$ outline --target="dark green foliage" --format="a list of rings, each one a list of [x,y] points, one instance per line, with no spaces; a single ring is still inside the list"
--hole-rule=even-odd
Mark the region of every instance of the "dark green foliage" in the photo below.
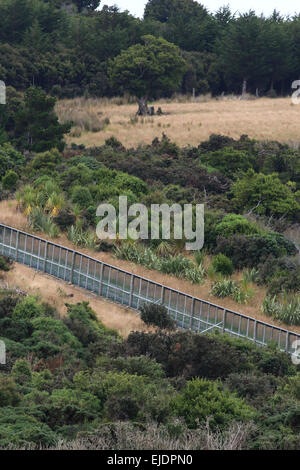
[[[1,407],[12,406],[16,406],[20,403],[21,399],[21,397],[17,390],[16,384],[10,378],[2,377],[0,375],[0,409]]]
[[[292,258],[286,257],[282,257],[276,260],[274,257],[270,256],[265,262],[259,265],[259,270],[258,281],[259,283],[268,285],[268,293],[272,295],[276,295],[282,292],[289,291],[296,292],[300,290],[300,266],[298,262]]]
[[[60,124],[54,111],[55,99],[47,96],[45,92],[39,88],[29,88],[26,92],[24,98],[24,104],[15,116],[15,133],[17,145],[21,148],[30,150],[36,152],[41,152],[55,148],[61,151],[64,147],[63,137],[72,127],[68,124]]]
[[[219,253],[213,260],[212,265],[216,272],[220,273],[224,275],[229,275],[229,276],[233,273],[234,269],[234,267],[231,260],[226,256],[221,253]]]
[[[1,255],[0,256],[0,271],[9,271],[11,263],[11,262],[8,258]],[[1,316],[1,310],[0,311],[0,318]],[[0,308],[1,309],[1,306]]]
[[[150,0],[145,7],[145,19],[136,19],[127,12],[121,12],[115,7],[105,7],[96,10],[100,0],[75,0],[71,2],[36,0],[38,1],[22,0],[18,5],[17,0],[0,0],[0,16],[3,20],[0,36],[0,50],[1,76],[7,84],[21,90],[28,88],[33,82],[54,96],[69,98],[85,94],[89,96],[109,96],[120,93],[120,87],[110,81],[110,63],[121,54],[125,57],[136,57],[136,52],[143,48],[143,37],[150,35],[158,41],[168,41],[173,49],[178,46],[187,64],[185,73],[176,76],[177,67],[165,59],[163,69],[154,66],[162,63],[157,53],[155,60],[146,61],[143,74],[149,83],[149,76],[154,77],[152,86],[156,96],[168,95],[175,87],[190,94],[193,88],[199,93],[211,92],[215,94],[235,92],[240,93],[243,80],[247,80],[247,90],[254,93],[258,87],[260,92],[270,96],[290,92],[290,85],[297,73],[299,62],[297,47],[299,20],[297,15],[287,20],[276,13],[267,18],[258,16],[253,12],[235,16],[227,7],[215,13],[211,13],[195,0]],[[133,59],[129,72],[134,72],[130,87],[135,95],[141,88],[140,73]],[[163,80],[162,75],[168,76],[168,80]]]
[[[75,220],[76,220],[74,215],[70,213],[67,209],[62,209],[57,216],[53,219],[55,224],[62,230],[64,231],[68,229],[70,227],[75,224]]]
[[[31,382],[32,377],[32,373],[30,365],[25,359],[20,359],[15,362],[11,372],[14,380],[17,384],[22,385],[27,384],[25,383]]]
[[[245,424],[251,419],[259,426],[247,443],[247,447],[269,448],[296,447],[298,433],[297,402],[299,395],[299,378],[289,356],[272,349],[258,348],[249,342],[221,335],[200,335],[187,331],[146,333],[134,332],[125,340],[121,340],[115,332],[104,327],[99,321],[87,303],[68,305],[68,315],[62,320],[51,306],[41,304],[32,297],[24,298],[9,294],[0,299],[1,320],[16,322],[11,330],[5,323],[1,324],[8,355],[8,362],[0,379],[0,447],[49,446],[63,439],[74,439],[78,433],[87,432],[92,438],[98,427],[108,422],[113,424],[119,421],[134,422],[145,427],[153,421],[158,427],[163,422],[171,434],[175,432],[174,418],[183,418],[192,430],[199,419],[204,425],[208,418],[211,430],[224,429],[233,421],[240,421]],[[31,327],[21,336],[22,321]],[[19,336],[18,343],[8,339],[6,335]],[[284,442],[293,432],[295,437]],[[266,416],[262,422],[261,415]]]
[[[51,445],[55,445],[57,441],[57,435],[51,430],[49,426],[40,420],[37,412],[36,411],[37,416],[34,416],[36,410],[29,410],[28,407],[18,407],[16,408],[6,407],[1,409],[0,424],[1,447],[22,447],[30,445],[36,446],[37,448],[41,445],[46,447]]]
[[[250,155],[246,152],[237,150],[231,147],[226,147],[219,150],[217,150],[211,153],[207,153],[200,156],[200,165],[210,167],[218,170],[225,175],[230,178],[236,177],[239,172],[246,171],[251,168],[256,168],[256,160],[254,156]]]
[[[6,172],[6,173],[2,178],[2,185],[4,189],[9,190],[15,190],[16,188],[17,182],[19,178],[17,173],[15,171],[11,170],[10,170]]]
[[[268,374],[257,375],[253,373],[239,374],[235,373],[228,376],[225,383],[231,391],[241,397],[246,399],[250,402],[255,402],[256,407],[263,406],[262,400],[265,395],[270,396],[274,394],[279,384],[279,380],[274,375]]]
[[[175,323],[172,319],[168,313],[167,309],[163,305],[153,304],[145,304],[141,309],[141,319],[148,325],[152,325],[162,329],[173,330],[175,327]]]
[[[24,166],[26,161],[24,156],[20,153],[15,150],[9,143],[4,143],[0,148],[0,177],[4,177],[10,170],[17,172],[19,172],[21,167]]]
[[[216,338],[212,338],[204,336],[199,336],[186,331],[182,332],[177,332],[171,335],[166,335],[162,333],[148,334],[136,332],[130,334],[126,343],[125,342],[126,351],[133,355],[148,355],[163,365],[168,376],[173,377],[184,375],[190,378],[196,376],[204,377],[210,379],[223,378],[240,368],[243,369],[248,367],[246,357],[237,353],[234,349]]]
[[[210,417],[209,424],[211,428],[227,426],[230,421],[250,421],[254,416],[254,411],[240,399],[216,382],[210,382],[204,379],[194,379],[188,382],[186,386],[180,394],[176,397],[172,403],[176,415],[182,416],[189,427],[196,427],[197,421],[204,422]]]
[[[234,196],[233,203],[238,211],[242,206],[243,210],[256,208],[256,213],[262,215],[271,216],[271,215],[279,217],[283,215],[288,216],[292,219],[296,217],[300,210],[300,206],[292,189],[288,186],[282,183],[276,173],[268,175],[260,173],[255,173],[254,170],[250,170],[232,186],[232,191]]]
[[[92,205],[93,201],[91,194],[88,188],[87,188],[83,186],[75,186],[72,192],[72,199],[71,199],[74,204],[78,204],[82,209],[87,208]]]
[[[220,237],[217,240],[217,245],[215,249],[215,253],[222,253],[232,260],[233,264],[236,268],[250,267],[254,267],[263,262],[270,256],[274,256],[276,258],[287,255],[295,255],[297,251],[295,245],[284,237],[283,235],[270,232],[265,235],[255,235],[251,236],[235,235],[228,238]]]
[[[230,236],[239,234],[250,235],[259,233],[258,227],[253,223],[249,222],[246,218],[236,214],[227,214],[222,220],[222,221],[216,224],[215,229],[217,235],[227,238]]]
[[[177,90],[180,85],[185,67],[185,62],[180,54],[179,48],[163,39],[148,35],[142,38],[144,45],[140,44],[135,45],[124,51],[111,62],[108,71],[112,86],[118,88],[129,91],[131,94],[140,98],[144,97],[148,98],[152,98],[162,93],[171,93]]]

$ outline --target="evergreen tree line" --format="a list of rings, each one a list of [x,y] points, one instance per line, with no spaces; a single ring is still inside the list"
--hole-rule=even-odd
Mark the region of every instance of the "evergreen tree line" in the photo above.
[[[299,79],[300,59],[300,50],[297,46],[300,39],[300,15],[286,18],[276,11],[269,17],[259,16],[253,11],[240,15],[233,14],[228,7],[223,7],[214,13],[209,13],[205,7],[193,0],[148,0],[143,19],[134,18],[128,11],[120,12],[117,7],[102,6],[99,0],[0,0],[1,29],[0,34],[0,77],[6,84],[23,91],[33,85],[42,87],[45,91],[59,97],[72,97],[84,94],[91,96],[112,96],[122,94],[125,90],[111,81],[109,75],[109,68],[112,60],[133,45],[143,44],[143,37],[150,35],[163,38],[179,47],[182,55],[187,64],[183,78],[177,91],[184,93],[192,93],[194,88],[197,94],[210,92],[215,95],[223,93],[241,93],[243,85],[248,92],[272,96],[289,94],[293,80]],[[154,91],[154,98],[167,95],[172,92],[158,86]]]

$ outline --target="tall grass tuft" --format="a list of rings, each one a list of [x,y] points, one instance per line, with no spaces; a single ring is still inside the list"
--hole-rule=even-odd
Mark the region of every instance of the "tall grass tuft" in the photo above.
[[[275,297],[270,296],[266,296],[263,303],[262,308],[263,313],[268,316],[272,317],[274,320],[278,320],[288,325],[293,325],[297,326],[300,325],[300,296],[292,298],[285,298],[279,300]]]
[[[215,296],[220,298],[231,297],[235,301],[241,304],[246,304],[251,297],[253,297],[254,293],[252,289],[247,288],[243,288],[235,281],[231,279],[225,279],[219,280],[213,283],[211,290],[211,294]]]
[[[202,264],[198,266],[189,259],[184,257],[180,254],[173,256],[170,254],[166,254],[163,256],[158,256],[157,252],[154,251],[149,248],[145,248],[132,242],[123,243],[115,249],[115,253],[116,257],[142,265],[149,269],[154,269],[164,273],[172,275],[180,279],[185,279],[196,284],[203,284],[206,274]]]

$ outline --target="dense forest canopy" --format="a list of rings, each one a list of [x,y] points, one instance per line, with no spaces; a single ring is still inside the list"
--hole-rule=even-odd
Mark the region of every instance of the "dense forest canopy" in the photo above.
[[[149,35],[162,38],[180,48],[180,52],[188,65],[175,91],[191,94],[194,88],[197,94],[210,92],[214,94],[227,93],[241,93],[243,84],[248,92],[264,94],[288,94],[291,90],[291,83],[299,77],[300,55],[298,46],[300,33],[300,15],[285,19],[276,10],[270,17],[258,16],[253,11],[240,15],[233,14],[228,7],[223,7],[213,14],[209,13],[205,7],[193,0],[150,0],[146,5],[143,19],[134,18],[128,11],[120,12],[117,7],[109,7],[96,0],[0,0],[0,16],[2,20],[0,35],[0,77],[10,86],[22,91],[33,85],[38,86],[59,97],[72,97],[85,94],[92,96],[106,96],[121,95],[127,88],[109,76],[110,63],[122,53],[131,47],[144,44],[143,37]],[[157,81],[156,96],[165,96],[173,92],[175,88],[162,86]]]

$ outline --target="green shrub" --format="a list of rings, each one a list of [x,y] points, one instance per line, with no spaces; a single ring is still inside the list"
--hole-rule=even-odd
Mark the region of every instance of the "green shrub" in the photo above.
[[[249,400],[255,400],[256,406],[259,406],[259,400],[257,400],[258,396],[262,402],[265,399],[274,394],[279,384],[279,382],[277,378],[270,374],[258,375],[252,372],[253,373],[244,373],[242,374],[234,373],[228,376],[226,380],[226,385],[233,393],[237,393],[239,397]],[[260,404],[264,407],[264,402]]]
[[[240,215],[236,214],[228,214],[223,218],[221,222],[216,225],[216,232],[218,236],[222,236],[226,238],[230,236],[239,234],[248,235],[256,234],[260,232],[258,228],[254,223],[250,222],[244,217]]]
[[[2,408],[0,416],[0,447],[8,448],[12,446],[15,448],[23,448],[29,445],[34,445],[38,449],[41,445],[46,447],[48,446],[55,445],[59,438],[59,436],[51,430],[49,426],[34,416],[34,409],[30,409],[21,407],[16,407],[14,408],[8,407],[6,408]]]
[[[0,409],[1,407],[12,406],[16,406],[20,403],[21,399],[21,395],[18,393],[16,385],[14,381],[10,378],[6,377],[1,377],[0,375]]]
[[[126,420],[130,419],[139,422],[145,422],[152,419],[160,423],[165,421],[170,415],[169,401],[174,394],[174,390],[172,386],[162,381],[153,382],[146,376],[133,375],[123,372],[118,373],[110,372],[104,376],[102,382],[107,399],[104,409],[106,419],[110,420]]]
[[[118,339],[118,334],[116,330],[110,329],[104,326],[100,320],[97,317],[94,311],[90,307],[88,302],[83,302],[72,305],[67,304],[68,312],[68,316],[64,318],[64,323],[80,342],[83,346],[87,347],[91,343],[101,342],[104,349],[111,342]]]
[[[23,385],[29,382],[31,382],[32,376],[31,366],[30,365],[28,361],[24,359],[20,359],[15,362],[15,363],[12,369],[12,377],[14,378],[15,382],[21,385]]]
[[[42,305],[38,303],[38,302],[35,296],[27,296],[22,302],[18,303],[14,309],[12,316],[13,320],[19,320],[26,319],[31,320],[34,318],[40,317],[43,315],[44,311]]]
[[[70,227],[75,224],[75,217],[74,215],[70,213],[70,211],[66,209],[62,209],[57,216],[53,218],[53,222],[62,230],[64,231],[68,229]]]
[[[254,208],[256,213],[260,215],[280,217],[284,215],[293,219],[299,214],[300,206],[295,195],[289,185],[281,183],[277,173],[270,174],[266,175],[261,173],[255,173],[254,170],[248,170],[248,172],[232,186],[232,191],[234,196],[233,203],[237,211],[243,210],[250,210]]]
[[[295,245],[287,239],[282,234],[270,232],[263,235],[253,235],[249,236],[243,235],[234,235],[228,238],[222,237],[218,237],[215,249],[215,253],[222,253],[232,260],[233,264],[236,268],[251,267],[256,267],[267,260],[270,255],[276,258],[288,255],[289,256],[295,255],[297,252]]]
[[[215,271],[224,275],[226,275],[230,276],[234,271],[234,267],[232,261],[226,256],[221,253],[219,253],[213,260],[212,265]]]
[[[5,190],[15,190],[19,177],[18,175],[15,171],[11,170],[10,170],[6,172],[6,173],[2,178],[2,185]]]
[[[126,354],[135,356],[143,354],[152,358],[162,365],[168,377],[181,377],[190,378],[198,376],[213,379],[219,378],[223,379],[233,372],[249,370],[250,365],[245,350],[245,345],[249,346],[249,342],[242,343],[244,349],[236,347],[237,340],[230,342],[226,342],[224,336],[213,337],[210,335],[199,335],[187,330],[178,330],[172,334],[160,331],[155,333],[146,333],[137,331],[130,334],[124,345]]]
[[[157,362],[156,360],[146,356],[140,355],[141,356],[125,357],[120,356],[116,358],[105,356],[98,359],[96,363],[96,367],[107,371],[125,372],[129,374],[134,375],[146,376],[155,379],[159,379],[165,377],[165,374],[162,365]]]
[[[54,389],[49,399],[49,403],[45,408],[47,412],[47,420],[50,426],[56,429],[67,424],[72,425],[85,422],[92,421],[102,412],[103,406],[103,402],[96,396],[88,392],[76,389],[62,388],[62,389]]]
[[[156,326],[163,329],[172,330],[175,328],[175,323],[170,316],[167,309],[163,305],[155,304],[144,304],[141,309],[141,318],[147,325],[151,325]]]
[[[217,169],[223,174],[231,178],[233,178],[238,172],[245,171],[252,168],[256,167],[256,159],[254,155],[250,155],[246,152],[241,150],[237,150],[231,147],[226,147],[219,150],[201,155],[200,160],[201,164],[208,165],[213,168]]]
[[[271,256],[265,261],[266,262],[259,265],[258,279],[257,279],[260,284],[266,284],[268,287],[268,294],[272,296],[286,292],[298,292],[300,289],[300,266],[296,259],[284,257],[277,259]]]
[[[24,165],[25,167],[26,160],[25,156],[21,153],[15,150],[10,143],[5,143],[2,145],[0,145],[0,175],[1,179],[10,170],[19,171]]]
[[[88,188],[83,186],[75,186],[72,191],[71,200],[73,204],[76,204],[83,209],[86,209],[93,204],[93,200],[90,192]]]
[[[4,271],[9,271],[10,267],[10,261],[9,259],[5,257],[0,255],[0,272],[1,270]],[[0,315],[1,317],[1,313],[0,311]]]
[[[209,423],[211,428],[227,426],[231,421],[250,421],[254,416],[254,412],[242,399],[238,398],[227,389],[222,387],[219,383],[197,378],[189,381],[184,389],[172,402],[172,406],[175,414],[184,418],[187,425],[192,428],[196,428],[197,422],[204,423],[209,419]]]

